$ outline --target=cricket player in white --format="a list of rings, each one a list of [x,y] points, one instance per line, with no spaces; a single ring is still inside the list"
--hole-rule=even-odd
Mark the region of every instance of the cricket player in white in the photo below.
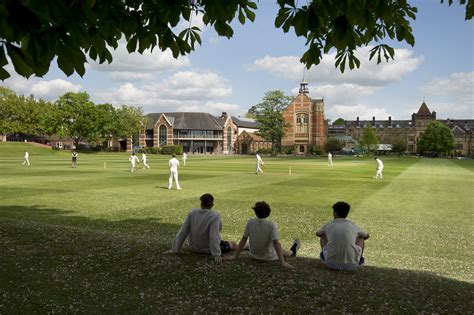
[[[186,152],[183,152],[182,156],[183,166],[186,166],[187,155]]]
[[[383,162],[377,157],[374,157],[378,165],[377,166],[377,172],[375,177],[373,178],[378,179],[383,179],[382,173],[384,166]]]
[[[134,154],[136,153],[132,153],[132,156],[130,156],[129,160],[131,164],[130,171],[130,172],[134,172],[136,165],[137,164],[139,163],[139,158]]]
[[[179,184],[178,178],[178,174],[179,162],[176,158],[176,154],[172,154],[172,158],[169,161],[169,180],[168,189],[171,189],[172,187],[173,177],[176,184],[177,190],[181,190],[182,189]]]
[[[22,164],[23,165],[27,164],[25,165],[30,166],[29,158],[29,154],[28,151],[25,151],[24,156],[24,160]]]
[[[256,174],[260,173],[258,172],[260,171],[263,175],[263,171],[260,166],[263,165],[264,165],[264,163],[259,154],[257,152],[256,155]]]
[[[149,169],[150,167],[147,163],[147,157],[145,153],[142,153],[142,160],[143,168],[145,168]]]
[[[332,159],[332,155],[331,152],[328,152],[328,167],[332,167],[333,165]]]

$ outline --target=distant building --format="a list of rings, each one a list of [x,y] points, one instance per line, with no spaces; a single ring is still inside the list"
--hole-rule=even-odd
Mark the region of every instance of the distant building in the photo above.
[[[361,139],[364,127],[371,125],[375,130],[379,144],[384,145],[391,145],[395,139],[401,139],[407,142],[407,154],[417,154],[421,152],[418,143],[428,124],[436,119],[436,111],[431,112],[424,101],[420,107],[417,113],[412,113],[412,120],[394,120],[390,117],[386,120],[376,120],[376,116],[369,120],[360,120],[358,116],[355,120],[349,121],[345,120],[345,125],[332,125],[328,126],[328,138],[337,138],[343,136],[349,136],[357,142]],[[458,120],[448,119],[446,120],[438,120],[450,128],[455,138],[456,152],[461,155],[466,156],[474,156],[474,151],[473,133],[474,129],[474,120],[468,120],[460,119]],[[388,146],[381,146],[387,149]]]

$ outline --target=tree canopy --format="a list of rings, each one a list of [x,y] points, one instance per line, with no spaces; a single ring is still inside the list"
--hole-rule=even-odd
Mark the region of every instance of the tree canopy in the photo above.
[[[363,130],[362,136],[359,142],[359,144],[369,152],[371,152],[375,150],[375,146],[378,144],[378,140],[374,129],[371,125],[366,126]]]
[[[285,128],[291,127],[290,125],[285,123],[282,113],[282,110],[288,106],[292,100],[291,97],[285,95],[282,91],[277,90],[275,91],[270,91],[266,93],[261,103],[255,105],[256,111],[256,120],[259,125],[259,130],[255,133],[268,141],[272,143],[272,155],[276,155],[276,151],[277,145],[280,145],[281,141],[285,134]]]
[[[335,120],[332,124],[333,125],[345,125],[345,120],[343,118],[339,118]]]
[[[449,128],[445,125],[437,121],[433,121],[428,124],[427,128],[421,137],[418,144],[421,150],[426,152],[430,152],[434,156],[438,156],[443,153],[449,152],[455,148],[454,136]]]
[[[256,19],[257,3],[249,0],[174,0],[111,0],[107,1],[85,0],[4,0],[0,4],[0,80],[10,77],[5,68],[11,62],[16,72],[25,77],[46,75],[52,62],[56,57],[58,66],[67,76],[74,74],[84,75],[87,58],[101,63],[112,62],[111,48],[116,49],[120,39],[125,38],[128,51],[142,53],[148,49],[170,50],[175,58],[192,52],[197,44],[201,44],[200,29],[191,23],[199,12],[205,25],[213,28],[219,36],[231,38],[233,34],[232,22],[236,19],[242,24]],[[377,63],[394,58],[394,49],[383,41],[397,40],[413,46],[415,42],[411,23],[416,17],[417,9],[406,1],[386,0],[363,1],[355,0],[330,1],[326,0],[301,1],[293,0],[276,0],[279,8],[274,25],[285,33],[294,32],[296,36],[305,38],[307,49],[300,61],[309,68],[320,63],[323,55],[332,49],[336,50],[335,64],[343,73],[347,65],[351,69],[360,67],[360,62],[355,53],[357,48],[376,43],[370,54],[370,61],[376,56]],[[465,20],[473,19],[474,11],[474,0],[458,0],[460,4],[466,6]],[[453,0],[440,0],[452,6]],[[183,30],[178,24],[187,26]]]

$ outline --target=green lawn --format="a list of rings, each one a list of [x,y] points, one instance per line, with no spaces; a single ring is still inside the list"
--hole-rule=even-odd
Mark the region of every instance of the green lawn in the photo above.
[[[70,153],[38,148],[22,143],[0,143],[0,313],[136,313],[217,312],[221,313],[318,312],[472,313],[474,309],[474,277],[473,266],[474,222],[473,215],[474,161],[383,157],[385,168],[383,181],[374,180],[376,162],[371,158],[334,158],[334,167],[329,169],[325,158],[265,158],[265,174],[255,176],[253,157],[189,157],[187,166],[180,169],[181,191],[167,189],[167,157],[148,155],[150,170],[128,173],[128,155],[123,153],[79,154],[77,170],[70,167]],[[278,224],[283,245],[288,248],[295,237],[301,238],[302,244],[298,257],[287,259],[295,268],[287,271],[275,263],[253,261],[246,252],[236,261],[215,265],[209,256],[190,253],[187,247],[181,255],[160,255],[168,248],[188,211],[199,204],[199,196],[208,191],[215,196],[215,209],[220,211],[224,225],[221,236],[238,242],[248,219],[254,216],[251,206],[257,201],[265,200],[273,207],[270,219]],[[341,200],[347,201],[353,207],[348,217],[372,235],[366,246],[366,266],[354,273],[329,271],[319,260],[319,241],[315,234],[316,229],[332,218],[332,203]],[[31,167],[21,165],[25,147],[30,153]]]

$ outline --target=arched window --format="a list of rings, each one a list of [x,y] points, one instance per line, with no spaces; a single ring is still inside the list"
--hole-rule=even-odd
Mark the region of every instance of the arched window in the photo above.
[[[231,152],[232,146],[232,129],[233,128],[229,127],[227,129],[227,151],[230,152]]]
[[[308,114],[306,113],[298,113],[296,116],[296,133],[307,133],[308,131]]]
[[[167,129],[165,125],[161,125],[159,128],[159,146],[162,146],[167,144]]]

